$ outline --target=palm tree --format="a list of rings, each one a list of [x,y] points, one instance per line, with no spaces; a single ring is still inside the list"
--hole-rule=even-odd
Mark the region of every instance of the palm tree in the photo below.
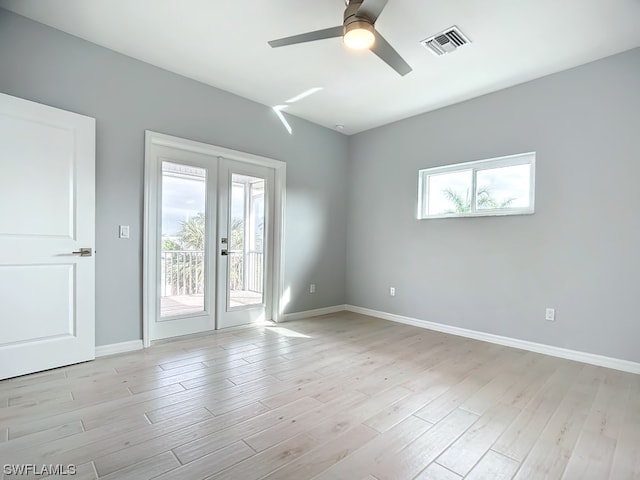
[[[513,202],[516,198],[510,198],[503,200],[499,202],[493,197],[488,187],[484,187],[477,191],[477,204],[479,208],[488,209],[493,209],[506,208],[510,207]]]
[[[231,249],[235,250],[244,248],[244,223],[242,218],[238,217],[234,217],[231,221],[231,228],[229,244]]]
[[[234,217],[231,221],[231,229],[229,237],[229,246],[232,253],[229,257],[229,274],[230,290],[243,290],[244,268],[244,256],[242,253],[238,255],[235,251],[239,250],[244,252],[245,240],[245,232],[243,219],[239,217]]]
[[[204,251],[205,243],[205,217],[203,212],[199,212],[188,220],[181,222],[181,229],[178,233],[181,242],[187,249],[194,250]]]
[[[187,294],[202,293],[204,281],[205,222],[204,212],[200,212],[181,224],[177,240],[166,238],[163,243],[163,251],[174,251],[166,270],[172,281],[173,291]],[[244,223],[242,218],[232,218],[231,229],[229,237],[229,250],[244,250]],[[237,289],[242,285],[243,271],[243,255],[230,255],[229,278],[232,289]]]
[[[165,258],[165,271],[169,278],[174,294],[195,294],[202,293],[204,282],[204,257],[205,235],[205,220],[204,213],[200,212],[186,221],[181,222],[181,228],[178,233],[176,240],[168,238],[163,241],[163,251],[171,251],[170,255]]]
[[[453,209],[447,211],[444,213],[468,213],[471,209],[471,202],[469,194],[469,188],[466,192],[466,197],[463,199],[461,195],[450,188],[447,188],[442,191],[445,196],[453,205]]]
[[[170,238],[164,238],[163,240],[162,247],[162,251],[175,251],[182,250],[182,246],[180,242],[174,239]]]
[[[174,241],[170,239],[164,240],[168,246],[176,246],[179,248],[164,248],[166,251],[172,249],[177,250],[184,249],[204,251],[205,245],[205,220],[204,213],[200,212],[186,221],[181,222],[181,228],[178,234],[178,241]],[[230,243],[229,241],[230,249],[242,249],[244,245],[244,223],[242,218],[234,217],[231,222]]]
[[[498,201],[493,197],[489,187],[480,187],[477,192],[476,196],[477,200],[477,207],[481,209],[492,209],[507,208],[512,204],[515,199],[514,198],[510,198],[500,201]],[[442,191],[445,196],[453,205],[453,209],[449,210],[444,213],[467,213],[471,211],[471,201],[469,188],[466,192],[465,198],[450,188],[447,188]]]

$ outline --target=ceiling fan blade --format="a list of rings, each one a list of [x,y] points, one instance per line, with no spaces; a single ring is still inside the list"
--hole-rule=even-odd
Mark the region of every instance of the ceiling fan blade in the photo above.
[[[342,25],[334,27],[315,31],[283,38],[270,41],[267,43],[273,48],[296,44],[319,40],[337,37],[342,37],[344,33],[344,28]]]
[[[375,42],[370,50],[395,70],[399,74],[403,76],[412,71],[412,69],[388,42],[376,31],[374,31],[375,37]]]
[[[374,24],[389,0],[364,0],[356,13],[357,16],[363,16],[369,19]]]

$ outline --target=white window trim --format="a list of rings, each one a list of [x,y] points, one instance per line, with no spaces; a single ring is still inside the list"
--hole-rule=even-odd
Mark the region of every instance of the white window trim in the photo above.
[[[535,213],[535,161],[536,151],[518,154],[475,161],[418,170],[418,194],[417,219],[459,218],[464,217],[504,216],[513,215],[527,215]],[[478,171],[504,167],[516,166],[517,165],[531,165],[529,196],[529,206],[521,208],[487,209],[477,210],[475,201],[476,179]],[[447,173],[453,173],[466,170],[472,170],[472,180],[471,191],[473,195],[471,202],[471,211],[464,213],[449,213],[432,215],[428,215],[428,183],[426,179],[432,175]]]

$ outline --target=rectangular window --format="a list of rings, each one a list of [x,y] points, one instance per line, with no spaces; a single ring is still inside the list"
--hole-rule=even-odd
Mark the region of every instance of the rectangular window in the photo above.
[[[534,213],[535,152],[527,153],[440,167],[419,170],[419,188],[418,219],[476,216],[513,215],[530,214]]]

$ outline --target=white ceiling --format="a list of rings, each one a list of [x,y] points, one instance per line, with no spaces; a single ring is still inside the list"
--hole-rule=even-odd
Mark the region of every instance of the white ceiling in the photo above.
[[[640,0],[390,0],[375,26],[414,69],[403,78],[370,52],[349,52],[338,38],[273,49],[267,45],[268,40],[342,24],[343,0],[0,0],[0,6],[53,27],[135,58],[273,107],[312,87],[323,87],[321,91],[287,107],[286,112],[330,128],[343,123],[343,133],[351,134],[468,99],[630,49],[640,45]],[[420,45],[420,40],[456,24],[473,43],[449,55],[437,57]]]

